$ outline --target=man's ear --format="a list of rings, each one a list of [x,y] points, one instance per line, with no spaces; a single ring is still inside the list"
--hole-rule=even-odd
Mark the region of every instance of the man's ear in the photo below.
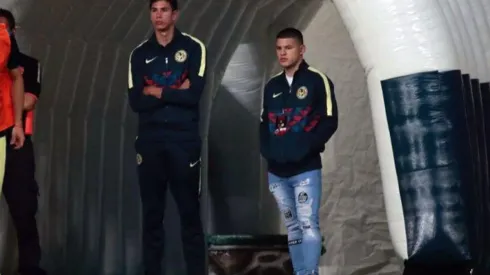
[[[172,18],[174,22],[177,21],[177,20],[179,16],[179,10],[174,10],[172,13]]]
[[[304,55],[306,51],[306,47],[304,44],[300,46],[300,52],[303,56]]]

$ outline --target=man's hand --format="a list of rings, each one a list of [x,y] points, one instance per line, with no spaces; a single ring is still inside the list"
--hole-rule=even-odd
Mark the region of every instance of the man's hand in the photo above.
[[[34,110],[36,104],[37,98],[35,95],[29,93],[25,93],[24,100],[24,106],[23,106],[25,111],[29,111]]]
[[[147,95],[153,96],[157,98],[161,98],[162,90],[163,89],[155,86],[146,86],[145,88],[144,86],[143,92],[146,96]]]
[[[182,84],[178,89],[189,89],[190,87],[190,83],[189,79],[185,79],[185,80]]]
[[[10,144],[14,146],[15,149],[19,149],[24,145],[25,137],[24,132],[22,127],[17,125],[13,127],[12,132],[11,140]]]
[[[156,98],[160,99],[162,96],[163,89],[159,87],[155,86],[145,86],[143,90],[143,94],[156,97]],[[185,80],[182,84],[178,89],[182,90],[185,89],[189,89],[191,84],[189,79],[185,79]]]

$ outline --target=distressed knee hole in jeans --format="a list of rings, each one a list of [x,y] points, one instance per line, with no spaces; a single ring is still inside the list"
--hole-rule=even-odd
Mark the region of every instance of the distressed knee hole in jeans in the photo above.
[[[279,183],[270,183],[269,185],[269,189],[271,192],[278,188],[280,185]]]
[[[319,226],[313,221],[308,220],[306,221],[302,221],[301,224],[301,229],[303,238],[309,240],[317,240],[321,239],[321,236],[319,230]]]
[[[310,229],[311,229],[311,224],[307,219],[306,221],[302,221],[301,224],[303,230]]]
[[[298,204],[297,207],[298,217],[302,218],[303,219],[308,219],[312,217],[314,213],[313,212],[313,200],[309,200],[311,201],[308,203]]]

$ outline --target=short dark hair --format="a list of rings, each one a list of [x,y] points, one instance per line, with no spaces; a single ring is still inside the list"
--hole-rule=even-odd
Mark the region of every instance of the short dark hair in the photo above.
[[[277,34],[276,39],[285,38],[291,38],[297,40],[301,45],[304,43],[303,38],[302,32],[295,28],[290,27],[283,29]]]
[[[4,17],[8,22],[9,26],[7,26],[11,29],[15,29],[16,25],[15,17],[13,15],[9,10],[0,8],[0,17]]]
[[[155,2],[161,1],[165,1],[169,3],[173,11],[178,10],[178,0],[150,0],[149,2],[149,6],[150,10],[152,6]]]

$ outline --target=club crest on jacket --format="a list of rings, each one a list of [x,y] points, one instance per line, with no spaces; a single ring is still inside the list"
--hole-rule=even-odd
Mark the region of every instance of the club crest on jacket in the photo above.
[[[307,96],[308,92],[307,88],[304,86],[301,87],[297,90],[296,95],[298,99],[303,99]]]
[[[187,57],[187,53],[184,49],[180,50],[176,52],[174,57],[177,62],[181,63],[186,61]]]

